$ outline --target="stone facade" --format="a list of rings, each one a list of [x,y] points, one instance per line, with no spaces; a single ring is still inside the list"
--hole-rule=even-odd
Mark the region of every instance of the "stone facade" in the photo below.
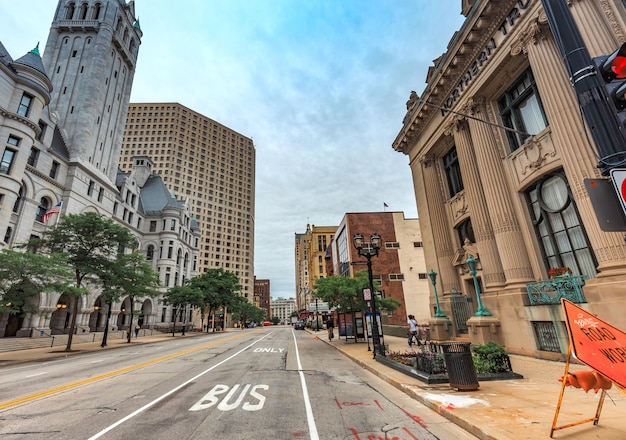
[[[0,170],[0,247],[11,248],[41,234],[63,215],[93,212],[112,218],[130,230],[160,276],[164,289],[194,275],[200,231],[190,213],[187,201],[172,198],[160,177],[154,174],[150,158],[136,157],[127,173],[118,173],[118,162],[128,105],[142,32],[135,16],[134,3],[120,0],[59,1],[43,57],[36,48],[15,61],[0,43],[0,147],[2,151]],[[69,299],[55,293],[44,293],[39,299],[39,312],[34,314],[0,314],[0,336],[36,336],[68,332]],[[101,331],[106,321],[106,307],[96,286],[89,286],[90,294],[81,297],[76,320],[79,332]],[[171,314],[155,297],[133,306],[140,311],[140,323],[147,328],[171,321]],[[130,307],[129,298],[112,305],[111,328],[123,329],[129,319]],[[61,210],[46,221],[44,214],[58,204]]]
[[[401,130],[393,144],[395,150],[409,156],[428,266],[439,272],[441,307],[454,322],[453,337],[476,337],[483,323],[490,328],[481,336],[503,342],[510,352],[562,360],[569,344],[560,303],[532,305],[527,283],[548,280],[550,267],[570,267],[574,276],[584,277],[584,307],[618,327],[626,328],[626,247],[623,233],[602,231],[583,182],[588,178],[599,178],[597,150],[586,133],[575,94],[539,0],[484,1],[463,3],[466,22],[451,40],[448,49],[428,72],[426,88],[421,95],[411,94]],[[611,52],[626,39],[624,4],[617,0],[576,0],[567,2],[592,57]],[[460,321],[458,300],[464,298],[473,315],[477,306],[474,280],[465,262],[470,254],[479,259],[477,278],[483,304],[492,315],[481,324],[475,316],[466,323]]]

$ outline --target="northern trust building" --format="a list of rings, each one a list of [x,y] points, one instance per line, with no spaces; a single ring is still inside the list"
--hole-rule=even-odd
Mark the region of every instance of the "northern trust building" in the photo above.
[[[427,72],[427,85],[421,96],[411,92],[401,130],[392,148],[409,156],[428,267],[438,272],[438,290],[441,307],[448,318],[432,318],[431,327],[447,337],[467,337],[475,344],[491,340],[504,344],[510,352],[560,360],[568,350],[568,337],[560,297],[565,297],[618,328],[626,329],[626,246],[623,232],[607,232],[602,229],[584,180],[600,177],[597,148],[585,127],[576,96],[540,0],[462,0],[462,13],[467,17],[461,29],[453,35],[446,51]],[[626,12],[622,0],[570,0],[567,4],[591,57],[613,52],[626,38]]]

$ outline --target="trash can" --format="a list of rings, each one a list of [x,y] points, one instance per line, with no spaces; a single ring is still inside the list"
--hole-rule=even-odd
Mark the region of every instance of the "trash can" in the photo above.
[[[479,384],[474,366],[469,342],[450,342],[440,344],[443,350],[445,363],[447,369],[450,386],[460,391],[471,391],[479,389]]]

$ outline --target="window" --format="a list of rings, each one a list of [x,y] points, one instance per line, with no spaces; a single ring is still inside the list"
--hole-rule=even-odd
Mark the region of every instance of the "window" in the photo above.
[[[147,260],[153,260],[154,256],[154,247],[153,245],[149,245],[147,248],[146,257]]]
[[[172,219],[171,222],[170,229],[171,231],[175,231],[176,225],[176,220]]]
[[[149,232],[156,232],[157,222],[158,221],[150,221]]]
[[[14,136],[10,135],[7,141],[8,144],[18,147],[21,140],[21,139]]]
[[[415,242],[414,241],[413,246],[417,248],[422,247],[423,247],[423,242]]]
[[[30,95],[26,93],[24,93],[21,98],[17,113],[21,116],[26,117],[27,117],[30,111],[31,106],[33,97]]]
[[[25,190],[23,183],[18,193],[18,196],[14,204],[12,211],[15,213],[19,213],[20,207],[21,209],[22,202],[24,198]]]
[[[10,174],[10,173],[16,153],[16,151],[8,148],[4,152],[1,160],[0,161],[0,173],[6,174]]]
[[[40,152],[38,148],[32,147],[30,153],[29,157],[27,161],[27,164],[33,167],[36,167]]]
[[[101,202],[102,202],[104,194],[104,188],[101,187],[99,190],[98,195],[98,201]]]
[[[40,199],[40,202],[38,207],[37,207],[35,220],[39,222],[43,223],[43,217],[50,207],[50,201],[45,197],[44,197]]]
[[[533,76],[529,68],[498,100],[498,105],[502,122],[506,127],[519,131],[519,132],[506,131],[511,151],[517,150],[530,136],[538,133],[544,129],[548,124]]]
[[[94,182],[90,180],[88,188],[87,195],[90,196],[93,194],[94,186]]]
[[[582,227],[575,203],[571,195],[569,185],[564,175],[560,173],[548,175],[528,190],[527,196],[531,218],[533,222],[539,245],[543,254],[546,271],[553,267],[569,267],[575,275],[584,275],[590,278],[595,278],[597,265],[586,235]]]
[[[60,164],[56,161],[53,161],[52,164],[49,174],[49,177],[56,179],[56,178],[58,174]]]
[[[400,243],[398,242],[385,242],[385,248],[390,249],[396,248],[400,248]]]
[[[8,226],[5,232],[4,240],[3,241],[8,244],[9,244],[10,239],[12,235],[12,228]]]
[[[389,277],[390,281],[403,281],[404,279],[404,275],[402,274],[389,274]]]
[[[449,192],[449,196],[452,197],[464,189],[457,152],[454,146],[442,159],[448,185]]]
[[[471,220],[472,219],[466,219],[454,229],[457,231],[458,244],[461,248],[465,243],[465,238],[469,239],[470,242],[475,243],[476,241]]]
[[[428,275],[425,273],[418,273],[418,279],[420,280],[424,280],[428,279]]]

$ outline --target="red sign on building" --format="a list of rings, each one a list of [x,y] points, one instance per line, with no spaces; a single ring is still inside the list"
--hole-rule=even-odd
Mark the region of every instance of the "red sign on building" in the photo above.
[[[596,316],[567,300],[561,299],[565,314],[567,327],[573,352],[577,359],[599,372],[622,387],[626,387],[626,333],[600,319]]]

